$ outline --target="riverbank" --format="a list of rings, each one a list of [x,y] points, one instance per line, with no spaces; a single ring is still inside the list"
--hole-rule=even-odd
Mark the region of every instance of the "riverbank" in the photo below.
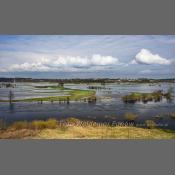
[[[23,121],[15,122],[9,126],[5,129],[0,129],[0,138],[3,139],[175,139],[175,131],[165,129],[161,129],[154,127],[141,128],[130,125],[126,126],[112,125],[98,123],[91,121],[84,121],[73,118],[69,118],[61,121],[58,121],[54,119],[50,119],[45,121],[39,120],[34,121],[30,122]]]

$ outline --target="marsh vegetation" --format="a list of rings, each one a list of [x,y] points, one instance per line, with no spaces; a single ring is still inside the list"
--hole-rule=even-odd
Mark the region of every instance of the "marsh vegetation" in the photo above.
[[[138,115],[131,113],[127,112],[125,115],[125,119],[130,122],[134,122],[138,117]]]
[[[123,96],[122,99],[125,103],[134,103],[138,101],[140,101],[144,103],[146,103],[150,101],[158,102],[162,100],[164,98],[168,99],[166,100],[171,100],[172,96],[172,91],[171,89],[166,92],[164,92],[161,90],[155,91],[151,93],[146,93],[134,92],[128,95]]]

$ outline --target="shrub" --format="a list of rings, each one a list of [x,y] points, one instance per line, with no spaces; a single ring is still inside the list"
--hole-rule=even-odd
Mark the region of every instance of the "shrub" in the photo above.
[[[16,129],[14,130],[27,129],[28,127],[28,122],[26,121],[16,121],[18,122],[14,122],[11,126],[11,128]]]
[[[66,121],[68,124],[77,124],[81,121],[79,119],[71,117],[72,118],[67,118]]]
[[[138,116],[136,114],[130,113],[125,113],[125,119],[129,121],[135,121],[136,120]]]
[[[2,119],[0,119],[0,129],[4,128],[4,123]]]
[[[146,120],[145,123],[147,128],[152,129],[156,127],[156,123],[152,120]]]
[[[37,120],[33,121],[32,121],[30,125],[31,129],[37,129],[35,130],[40,129],[45,129],[46,128],[45,121]]]
[[[170,87],[165,95],[165,96],[167,99],[171,99],[172,97],[173,88],[171,87]]]
[[[160,101],[164,95],[161,90],[156,91],[151,93],[144,93],[134,92],[130,94],[123,97],[122,98],[124,102],[129,103],[135,103],[137,101],[141,101],[145,103],[147,103],[149,101],[154,101],[152,100],[156,101]]]
[[[174,112],[170,114],[170,117],[173,119],[175,119],[175,112]]]
[[[37,129],[39,130],[48,128],[49,129],[54,129],[58,127],[58,121],[55,119],[49,119],[45,121],[43,120],[35,120],[31,122],[23,121],[19,121],[12,123],[9,127],[9,128],[17,130],[24,129],[33,129],[37,130]]]
[[[48,128],[49,129],[55,129],[58,125],[57,126],[58,123],[56,119],[48,119],[47,121],[37,120],[31,122],[31,128],[34,129],[39,129],[39,130]]]
[[[57,128],[58,124],[58,121],[55,119],[48,119],[46,122],[45,120],[46,124],[46,128],[53,129]]]

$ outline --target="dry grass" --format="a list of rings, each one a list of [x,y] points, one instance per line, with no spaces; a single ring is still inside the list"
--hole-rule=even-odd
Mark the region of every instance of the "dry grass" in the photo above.
[[[38,133],[38,131],[29,129],[22,129],[18,130],[20,129],[16,130],[12,129],[9,129],[5,130],[1,130],[0,133],[0,139],[25,139],[35,137]]]
[[[40,130],[48,128],[49,129],[54,129],[58,127],[58,121],[55,119],[49,119],[45,121],[43,120],[35,120],[31,122],[23,121],[18,121],[13,123],[9,128],[15,130],[27,129],[31,129]]]
[[[152,121],[147,121],[148,128],[142,128],[131,126],[112,126],[104,124],[100,124],[90,121],[82,121],[74,118],[70,118],[63,121],[66,123],[61,123],[54,119],[51,119],[44,121],[41,120],[29,122],[23,121],[13,123],[10,127],[5,130],[0,130],[0,138],[23,138],[23,139],[27,138],[38,139],[175,139],[175,131],[165,130],[160,129],[152,127],[153,124]]]
[[[175,137],[175,133],[170,131],[163,130],[157,129],[147,129],[134,127],[130,126],[126,127],[122,127],[116,126],[117,127],[103,126],[92,127],[90,126],[85,127],[77,126],[72,126],[64,129],[64,130],[60,128],[54,129],[53,130],[49,129],[43,130],[34,137],[34,138],[51,139],[174,139]]]
[[[14,122],[10,127],[11,129],[18,130],[23,129],[27,129],[29,124],[27,121],[16,121],[18,122]]]
[[[57,120],[53,119],[50,119],[46,121],[38,120],[31,122],[30,126],[28,126],[32,128],[30,129],[40,130],[48,128],[49,129],[54,129],[58,127],[58,123]]]

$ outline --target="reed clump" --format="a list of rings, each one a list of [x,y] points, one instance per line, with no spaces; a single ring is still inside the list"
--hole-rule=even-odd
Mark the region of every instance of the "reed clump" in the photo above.
[[[58,127],[58,121],[55,119],[49,119],[45,121],[43,120],[35,120],[31,122],[23,121],[18,121],[13,123],[10,127],[10,128],[15,130],[28,129],[42,130],[43,129],[54,129]]]
[[[125,116],[124,116],[127,121],[134,121],[139,117],[137,115],[129,112],[125,113]]]
[[[68,118],[65,120],[66,125],[67,124],[71,124],[74,125],[75,124],[79,124],[80,122],[80,120],[76,118],[72,117]]]
[[[156,123],[152,120],[146,120],[145,123],[147,128],[150,129],[154,129],[156,127]]]
[[[128,103],[134,103],[138,101],[142,101],[142,102],[146,103],[150,101],[152,101],[157,102],[162,100],[162,98],[167,98],[165,99],[170,100],[171,98],[171,96],[172,90],[167,90],[169,91],[165,93],[161,90],[156,91],[151,93],[146,93],[134,92],[128,95],[123,96],[122,98],[123,102]]]
[[[175,112],[174,112],[170,114],[170,117],[173,119],[175,119]]]

